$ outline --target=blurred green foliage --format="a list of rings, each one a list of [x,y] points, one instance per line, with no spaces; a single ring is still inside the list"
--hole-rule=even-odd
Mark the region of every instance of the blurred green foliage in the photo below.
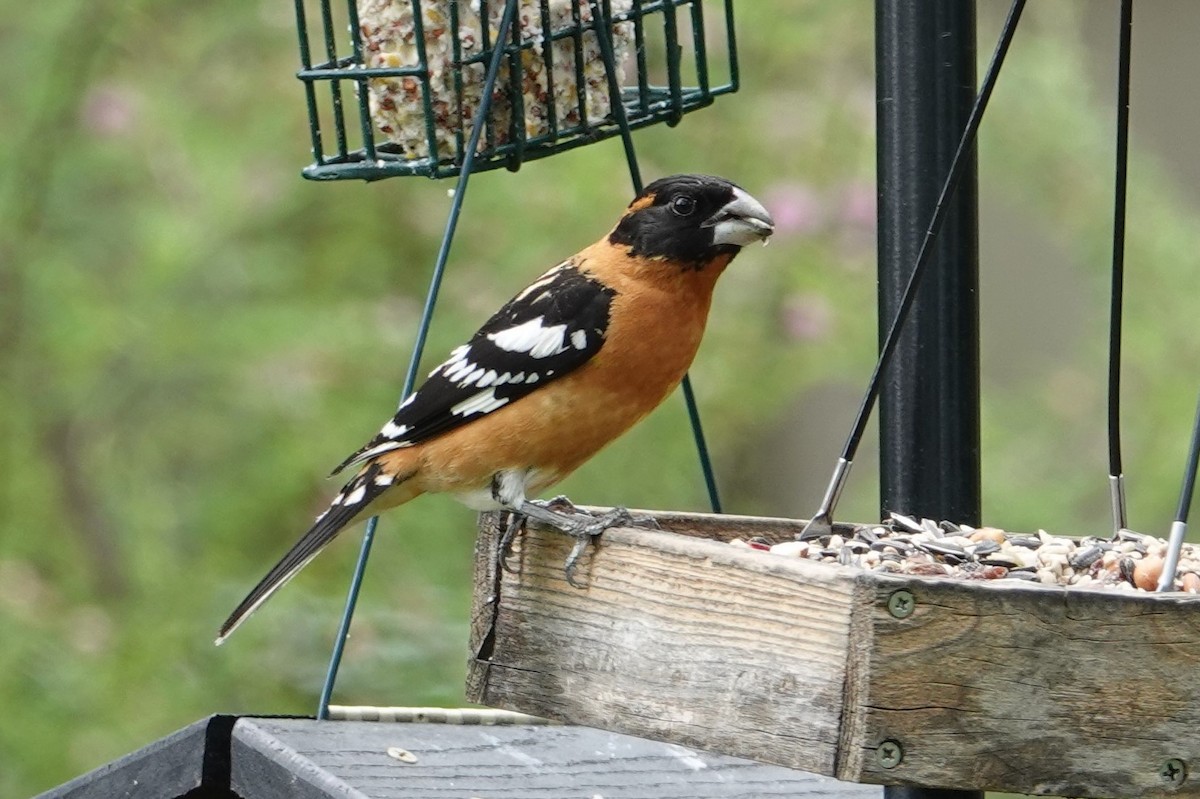
[[[447,183],[416,178],[371,184],[308,184],[299,178],[308,142],[288,3],[281,0],[1,2],[0,58],[26,77],[0,82],[0,434],[6,465],[0,488],[0,796],[19,796],[50,787],[211,712],[312,713],[356,546],[347,535],[220,649],[211,646],[216,624],[334,493],[325,471],[374,432],[395,403],[448,202]],[[693,372],[731,513],[801,513],[814,506],[871,365],[874,346],[872,21],[870,3],[747,0],[738,7],[744,90],[670,128],[647,129],[636,136],[646,179],[678,171],[707,171],[736,179],[776,211],[781,230],[770,248],[746,253],[722,282],[708,338]],[[985,516],[996,525],[1078,532],[1107,526],[1103,425],[1112,115],[1109,86],[1095,81],[1081,33],[1082,3],[1031,8],[983,128]],[[1200,240],[1193,201],[1158,157],[1140,152],[1132,159],[1126,445],[1134,523],[1164,531],[1177,487],[1196,389]],[[335,702],[456,705],[462,698],[474,518],[449,500],[429,497],[384,518]],[[473,180],[428,351],[433,364],[528,279],[606,231],[630,196],[619,143],[613,141]],[[579,502],[703,510],[705,500],[681,404],[673,401],[561,486]],[[876,514],[869,456],[859,466],[841,515],[864,520]],[[787,469],[765,468],[796,430],[833,430],[829,445],[801,453]],[[981,51],[990,48],[1002,4],[981,2]],[[1022,261],[1030,240],[1054,254]],[[990,228],[989,207],[1008,223]]]

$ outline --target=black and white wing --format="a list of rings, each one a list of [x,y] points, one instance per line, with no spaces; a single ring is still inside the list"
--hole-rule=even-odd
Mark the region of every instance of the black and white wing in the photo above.
[[[598,352],[604,342],[614,290],[587,275],[569,261],[549,271],[506,304],[481,327],[467,343],[455,349],[446,361],[433,370],[424,384],[406,398],[395,415],[372,440],[333,471],[334,475],[349,466],[396,449],[410,446],[446,432],[507,405],[576,369]]]

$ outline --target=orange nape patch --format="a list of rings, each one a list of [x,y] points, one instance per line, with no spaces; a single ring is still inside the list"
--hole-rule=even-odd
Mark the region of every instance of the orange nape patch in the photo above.
[[[656,198],[656,194],[650,194],[637,199],[628,206],[627,214],[641,210],[652,206]]]

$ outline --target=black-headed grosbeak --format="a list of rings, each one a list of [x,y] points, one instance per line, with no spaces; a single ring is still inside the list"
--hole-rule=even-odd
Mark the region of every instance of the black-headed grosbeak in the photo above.
[[[619,510],[599,517],[526,499],[558,482],[659,405],[682,380],[700,345],[716,280],[744,245],[765,240],[773,233],[773,218],[759,202],[728,180],[704,175],[675,175],[651,183],[632,202],[613,230],[603,238],[545,273],[508,302],[410,394],[376,436],[333,471],[363,464],[305,535],[253,589],[220,628],[218,644],[349,524],[427,493],[449,493],[474,510],[503,510],[561,529],[577,538],[576,556],[590,538],[628,515]]]

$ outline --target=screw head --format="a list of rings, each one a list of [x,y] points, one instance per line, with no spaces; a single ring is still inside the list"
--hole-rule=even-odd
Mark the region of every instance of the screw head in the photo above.
[[[898,619],[904,619],[911,615],[915,609],[915,597],[909,590],[901,589],[894,592],[888,597],[887,604],[887,609],[892,616]]]
[[[886,769],[892,769],[899,765],[903,759],[903,750],[901,744],[897,741],[893,739],[889,739],[880,743],[877,749],[876,754],[879,765]]]
[[[1183,760],[1176,758],[1172,758],[1164,761],[1160,767],[1159,771],[1159,775],[1163,783],[1173,786],[1178,786],[1183,784],[1187,777],[1187,765]]]

